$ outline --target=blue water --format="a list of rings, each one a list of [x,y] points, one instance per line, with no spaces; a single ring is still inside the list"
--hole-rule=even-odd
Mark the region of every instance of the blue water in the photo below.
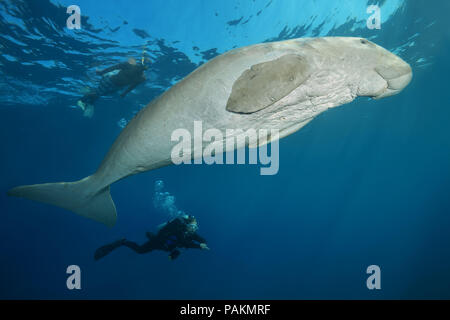
[[[207,1],[197,0],[113,1],[98,1],[76,0],[82,11],[82,30],[66,30],[67,8],[73,1],[7,0],[0,2],[0,178],[0,298],[76,298],[215,299],[220,298],[249,299],[450,298],[450,102],[448,98],[450,66],[450,30],[447,17],[450,10],[449,1],[361,1],[253,0]],[[257,165],[197,165],[171,166],[130,177],[113,185],[111,190],[118,212],[117,226],[109,228],[56,207],[6,196],[6,191],[16,185],[77,180],[94,172],[125,123],[143,106],[206,61],[233,48],[260,42],[328,35],[363,36],[396,53],[413,66],[414,78],[410,85],[398,95],[377,101],[362,98],[321,115],[300,131],[280,141],[280,170],[276,176],[260,176]],[[196,215],[200,225],[199,233],[207,239],[211,251],[188,250],[175,261],[169,261],[165,252],[138,255],[124,248],[97,262],[92,257],[98,246],[123,237],[140,242],[145,240],[145,231],[153,230],[168,217],[167,209],[154,205],[154,185],[157,180],[164,180],[164,190],[174,196],[176,209]],[[153,61],[147,82],[121,101],[116,95],[99,100],[94,118],[86,119],[74,105],[86,86],[95,84],[95,70],[143,53]],[[383,20],[379,31],[366,29],[367,5],[379,3]],[[73,264],[81,266],[82,290],[66,289],[66,267]],[[366,268],[373,264],[381,267],[381,290],[368,290]]]

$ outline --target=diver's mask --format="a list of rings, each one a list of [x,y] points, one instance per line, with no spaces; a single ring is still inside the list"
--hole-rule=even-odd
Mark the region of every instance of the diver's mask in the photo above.
[[[196,221],[192,222],[188,224],[187,225],[187,231],[191,233],[195,233],[198,229],[198,225]]]

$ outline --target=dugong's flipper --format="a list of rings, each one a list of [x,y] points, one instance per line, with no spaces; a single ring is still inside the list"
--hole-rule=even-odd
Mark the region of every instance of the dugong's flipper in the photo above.
[[[25,198],[58,206],[74,212],[80,215],[102,223],[111,227],[115,224],[117,216],[115,206],[110,194],[110,187],[108,186],[99,191],[93,189],[92,177],[88,177],[79,181],[73,182],[50,183],[24,186],[19,186],[8,191],[8,195]]]
[[[245,70],[233,85],[231,94],[228,100],[226,107],[228,111],[239,113],[252,113],[268,107],[290,93],[307,79],[309,75],[307,63],[304,58],[299,55],[293,54],[289,54],[271,61],[253,65],[250,69]]]

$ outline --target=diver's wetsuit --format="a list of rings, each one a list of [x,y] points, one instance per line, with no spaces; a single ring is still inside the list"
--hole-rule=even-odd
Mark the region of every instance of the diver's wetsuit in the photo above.
[[[87,104],[94,104],[95,101],[102,96],[114,93],[121,89],[121,88],[128,87],[121,95],[122,98],[141,83],[145,81],[145,77],[144,72],[146,67],[140,64],[131,64],[127,62],[114,65],[99,72],[96,74],[102,75],[114,71],[118,71],[116,74],[102,78],[97,88],[92,89],[79,100]]]
[[[170,252],[169,256],[172,260],[179,256],[180,252],[177,248],[195,248],[202,249],[201,244],[206,244],[206,240],[197,234],[198,233],[188,231],[186,220],[182,217],[177,217],[162,227],[156,235],[152,233],[148,232],[146,234],[149,240],[141,245],[131,241],[123,239],[117,241],[99,248],[95,253],[94,259],[97,260],[105,256],[115,249],[121,246],[125,246],[140,254],[147,253],[154,250],[160,250]]]

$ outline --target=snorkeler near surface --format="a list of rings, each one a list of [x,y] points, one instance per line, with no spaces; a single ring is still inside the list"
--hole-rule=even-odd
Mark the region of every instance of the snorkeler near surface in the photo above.
[[[193,248],[205,250],[209,250],[205,239],[200,236],[196,233],[198,229],[198,225],[195,217],[187,215],[181,215],[162,225],[156,235],[150,232],[146,232],[146,234],[148,241],[141,245],[126,239],[121,239],[97,249],[94,256],[94,260],[99,260],[116,249],[122,246],[125,246],[140,254],[148,253],[154,250],[160,250],[169,252],[169,259],[174,260],[180,255],[180,251],[176,248]]]
[[[143,59],[141,64],[136,63],[135,59],[131,58],[127,61],[129,62],[120,63],[100,71],[96,71],[97,74],[103,76],[97,88],[92,88],[76,103],[84,112],[84,116],[89,117],[93,116],[95,101],[102,96],[114,93],[123,88],[128,87],[119,95],[123,98],[124,97],[135,88],[146,80],[144,72],[148,68]]]

